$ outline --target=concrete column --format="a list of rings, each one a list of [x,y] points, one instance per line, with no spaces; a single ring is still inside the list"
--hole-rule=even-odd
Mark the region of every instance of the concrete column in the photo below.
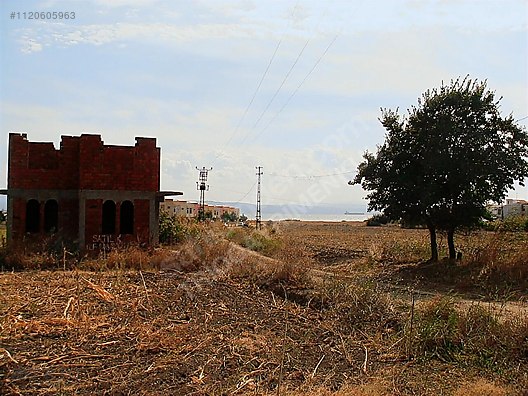
[[[85,249],[85,232],[86,210],[86,197],[84,191],[79,191],[79,195],[78,199],[79,205],[79,246],[80,250]]]
[[[7,217],[7,228],[6,239],[8,244],[11,244],[12,240],[13,217],[14,215],[13,204],[13,200],[9,193],[8,192],[7,199],[7,208],[8,212]]]

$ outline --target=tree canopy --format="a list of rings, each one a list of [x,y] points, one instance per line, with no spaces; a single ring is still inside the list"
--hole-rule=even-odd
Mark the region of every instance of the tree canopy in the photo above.
[[[366,152],[354,181],[368,191],[369,209],[381,211],[393,220],[403,220],[427,225],[431,236],[431,260],[438,260],[436,230],[447,230],[450,259],[456,257],[453,234],[457,228],[475,225],[486,212],[485,205],[491,201],[500,203],[517,180],[523,186],[523,180],[528,174],[528,135],[525,129],[517,125],[512,115],[502,117],[500,113],[500,98],[496,99],[495,92],[488,90],[486,81],[480,82],[466,77],[423,93],[416,106],[411,107],[405,117],[398,114],[398,110],[382,109],[381,122],[387,133],[384,143],[377,148],[376,154]]]

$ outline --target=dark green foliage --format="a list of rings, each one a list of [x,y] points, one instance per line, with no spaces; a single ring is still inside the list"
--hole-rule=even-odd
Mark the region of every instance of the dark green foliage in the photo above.
[[[160,211],[159,220],[159,239],[160,243],[166,244],[170,244],[177,243],[182,241],[188,236],[197,234],[197,228],[189,227],[190,221],[189,219],[179,219],[170,215],[164,211]]]
[[[221,216],[221,220],[225,222],[233,222],[237,221],[237,216],[235,212],[224,212]]]
[[[374,215],[370,218],[367,221],[366,225],[369,226],[379,226],[384,225],[388,223],[390,219],[386,216],[382,214],[378,214]]]
[[[495,93],[487,89],[486,83],[465,78],[426,92],[409,111],[407,116],[401,117],[396,110],[382,109],[381,123],[387,131],[386,140],[378,149],[376,154],[366,153],[353,182],[369,191],[369,210],[380,210],[391,219],[411,224],[425,224],[430,231],[432,259],[437,260],[436,230],[447,230],[450,259],[456,256],[453,239],[455,228],[475,226],[486,213],[485,205],[490,201],[500,202],[516,180],[521,183],[528,174],[528,133],[515,123],[513,116],[501,117]]]

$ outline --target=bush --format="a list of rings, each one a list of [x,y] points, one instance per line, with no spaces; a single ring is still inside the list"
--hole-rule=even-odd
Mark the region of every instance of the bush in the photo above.
[[[196,236],[199,232],[199,228],[194,219],[180,218],[174,217],[161,210],[159,218],[159,242],[163,244],[174,244],[182,241],[190,236]]]
[[[490,222],[486,223],[484,227],[486,230],[493,231],[513,232],[517,232],[528,231],[528,217],[524,216],[510,216],[501,221],[500,219]]]
[[[411,347],[416,357],[420,359],[437,358],[444,361],[450,361],[464,364],[468,361],[484,369],[499,371],[509,366],[512,361],[519,362],[528,360],[528,318],[518,315],[511,315],[507,318],[500,319],[491,309],[475,304],[464,309],[457,307],[454,298],[444,297],[434,299],[419,306],[416,313],[413,334],[411,334]]]
[[[367,226],[378,226],[385,225],[389,223],[389,218],[383,214],[376,214],[367,220]]]
[[[281,243],[278,238],[269,235],[264,231],[251,230],[246,228],[233,228],[228,231],[226,235],[227,239],[243,247],[267,256],[272,256],[278,252],[281,247]]]
[[[422,307],[417,313],[416,318],[414,346],[415,354],[420,358],[425,358],[436,357],[442,360],[455,360],[455,354],[462,349],[463,344],[458,331],[459,315],[455,307],[454,300],[450,298],[439,298],[426,303]]]

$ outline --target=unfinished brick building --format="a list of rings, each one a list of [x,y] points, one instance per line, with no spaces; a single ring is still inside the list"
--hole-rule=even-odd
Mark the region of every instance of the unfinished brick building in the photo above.
[[[51,236],[75,243],[82,250],[96,250],[107,249],[119,243],[157,244],[158,240],[158,227],[159,201],[166,195],[182,195],[174,192],[159,193],[160,176],[160,148],[156,147],[156,138],[137,138],[134,147],[104,145],[100,135],[62,136],[59,150],[55,149],[53,143],[29,142],[26,134],[10,133],[9,138],[8,187],[5,191],[8,196],[8,243]]]

